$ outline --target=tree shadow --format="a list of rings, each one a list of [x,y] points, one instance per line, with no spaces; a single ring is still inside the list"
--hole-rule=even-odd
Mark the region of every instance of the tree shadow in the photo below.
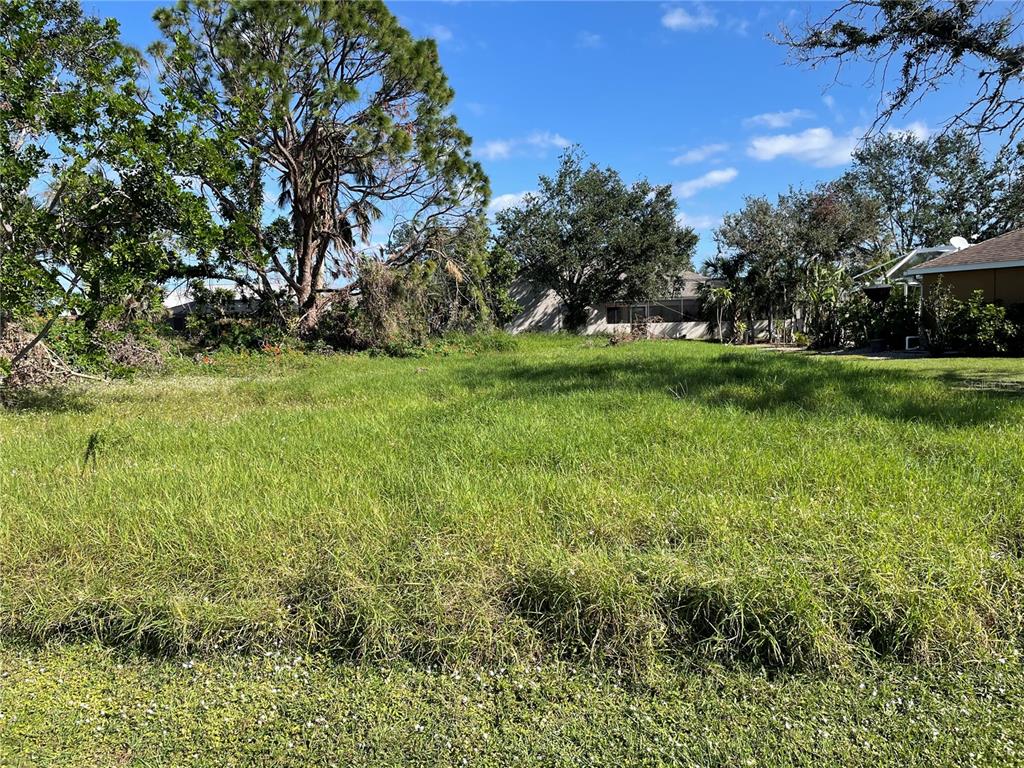
[[[1024,377],[1016,378],[1009,374],[1004,370],[988,370],[982,369],[968,372],[958,371],[951,371],[941,374],[938,378],[951,387],[955,389],[1020,397],[1024,395]]]
[[[901,422],[919,422],[954,427],[1021,419],[1024,388],[966,388],[959,373],[936,376],[874,364],[796,354],[761,351],[735,351],[709,355],[663,355],[656,357],[629,351],[629,347],[612,347],[592,360],[524,360],[520,358],[494,362],[492,366],[462,369],[463,383],[470,390],[488,389],[496,397],[559,397],[588,392],[593,394],[661,392],[682,402],[696,402],[714,406],[738,408],[751,413],[793,412],[808,415],[864,414]]]
[[[77,413],[86,413],[92,411],[95,406],[84,394],[81,390],[67,387],[55,386],[51,387],[29,389],[6,394],[2,401],[2,407],[10,411],[21,412],[60,413],[66,412]]]

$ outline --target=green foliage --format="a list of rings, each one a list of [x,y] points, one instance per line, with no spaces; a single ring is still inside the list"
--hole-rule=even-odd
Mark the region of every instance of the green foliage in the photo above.
[[[521,275],[540,286],[554,290],[565,305],[564,324],[573,331],[585,324],[587,308],[602,302],[635,300],[649,297],[685,269],[690,269],[698,235],[676,222],[676,204],[669,186],[653,186],[645,180],[628,187],[610,167],[603,170],[592,164],[585,168],[579,149],[566,150],[555,177],[540,176],[538,194],[529,195],[522,205],[497,214],[498,244],[518,263]]]
[[[706,268],[711,275],[724,281],[734,291],[736,311],[745,317],[751,327],[759,319],[768,319],[769,340],[775,340],[782,319],[794,316],[797,306],[803,309],[809,331],[817,346],[826,347],[838,345],[841,331],[842,304],[851,286],[851,275],[868,260],[876,247],[879,228],[877,204],[840,183],[830,183],[808,190],[791,190],[773,203],[765,198],[747,198],[740,212],[727,214],[715,234],[720,254],[706,264]]]
[[[418,310],[406,301],[404,309],[396,305],[395,309],[408,315],[403,321],[425,326],[421,336],[436,336],[457,331],[469,331],[489,328],[492,323],[490,304],[508,292],[501,275],[491,274],[488,247],[489,234],[486,219],[482,213],[451,227],[435,226],[422,231],[411,225],[404,225],[398,228],[389,245],[389,250],[396,255],[385,266],[369,260],[360,266],[360,271],[371,270],[366,280],[380,279],[381,269],[387,269],[394,280],[405,282],[405,299],[410,300],[417,294]],[[373,291],[368,284],[362,284],[357,305],[357,314],[363,302],[370,299],[362,293]]]
[[[847,298],[852,289],[850,277],[844,269],[816,263],[812,265],[810,273],[804,281],[802,286],[801,297],[806,308],[806,329],[812,340],[812,345],[821,348],[833,348],[839,346],[842,341]]]
[[[894,287],[885,302],[880,305],[872,301],[859,288],[852,288],[841,300],[837,309],[841,328],[840,344],[863,347],[873,340],[882,340],[889,349],[903,350],[907,336],[917,336],[921,330],[918,306],[918,294],[915,290],[905,296],[899,287]]]
[[[928,331],[928,346],[933,352],[958,351],[963,353],[987,355],[1004,354],[1011,350],[1022,329],[1007,318],[1007,310],[1003,306],[987,302],[982,291],[975,291],[968,300],[959,300],[954,297],[947,286],[940,282],[927,292],[923,308],[925,324]]]
[[[339,3],[316,0],[278,4],[236,0],[221,3],[185,2],[156,14],[166,40],[151,49],[160,62],[164,100],[162,121],[194,127],[183,135],[172,135],[178,172],[201,183],[210,194],[213,211],[222,225],[215,246],[198,249],[187,273],[231,279],[270,300],[279,281],[286,285],[285,297],[298,305],[300,331],[312,332],[330,302],[321,289],[342,276],[350,277],[370,256],[370,231],[385,211],[417,233],[453,225],[480,211],[489,191],[481,166],[470,158],[470,141],[448,109],[453,96],[440,65],[434,41],[414,39],[382,2]],[[263,221],[268,182],[277,181],[279,218],[268,224]]]
[[[700,294],[701,303],[704,308],[713,309],[715,313],[717,335],[720,343],[724,342],[723,338],[725,311],[733,305],[735,298],[735,294],[729,287],[707,282],[701,285]]]
[[[222,288],[209,288],[201,281],[193,281],[188,285],[193,301],[192,309],[185,320],[185,338],[193,345],[208,350],[223,348],[234,350],[261,350],[269,346],[276,347],[287,341],[289,336],[288,316],[281,313],[282,306],[271,297],[255,297],[245,300],[239,300],[235,291]]]
[[[498,327],[503,327],[523,309],[512,297],[510,291],[512,285],[519,273],[519,264],[511,253],[497,240],[491,242],[487,255],[487,269],[485,294],[493,322]]]
[[[44,336],[61,312],[72,311],[84,319],[91,332],[110,308],[127,308],[145,302],[175,257],[169,233],[182,233],[196,199],[179,187],[155,141],[135,82],[140,72],[138,54],[119,43],[117,23],[84,16],[76,1],[4,3],[0,20],[0,110],[5,126],[0,146],[0,326],[9,319],[42,317]]]
[[[991,161],[987,160],[980,145],[962,132],[928,140],[907,132],[892,132],[873,137],[855,152],[853,166],[840,181],[878,203],[884,228],[899,254],[919,247],[945,243],[955,235],[981,241],[1003,234],[1024,225],[1024,177],[1021,173],[1019,152],[1004,149]]]
[[[957,319],[955,332],[960,346],[964,351],[981,354],[1004,354],[1009,350],[1014,338],[1021,331],[1008,321],[1005,307],[986,301],[982,291],[975,291],[969,299],[960,303],[960,309]]]

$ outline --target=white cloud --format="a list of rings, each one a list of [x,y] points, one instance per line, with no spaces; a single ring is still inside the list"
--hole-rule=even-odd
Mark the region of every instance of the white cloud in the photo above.
[[[690,149],[675,157],[670,161],[672,165],[681,165],[701,162],[721,153],[727,150],[729,145],[724,143],[705,144],[704,145]]]
[[[801,119],[808,119],[814,116],[811,112],[801,109],[793,109],[788,111],[771,112],[759,114],[748,118],[744,120],[744,124],[750,126],[762,125],[771,128],[781,128],[790,126],[794,122]]]
[[[834,97],[830,94],[826,94],[822,96],[822,101],[831,114],[833,118],[836,122],[841,123],[845,121],[845,115],[839,108]]]
[[[749,33],[750,22],[748,19],[733,17],[727,19],[725,25],[726,29],[733,32],[738,35],[745,36]]]
[[[713,12],[702,4],[695,4],[690,6],[692,11],[682,7],[669,8],[662,17],[661,22],[663,26],[673,31],[693,31],[716,26],[717,20]]]
[[[533,190],[529,190],[516,193],[508,193],[499,195],[492,199],[488,207],[488,211],[491,215],[507,209],[517,207],[523,203],[528,195],[534,194]]]
[[[697,178],[674,184],[673,191],[676,196],[683,198],[688,198],[705,189],[722,185],[730,182],[738,176],[738,170],[731,168],[713,170]]]
[[[915,121],[908,124],[905,128],[899,129],[894,128],[887,131],[892,134],[903,135],[910,135],[922,141],[929,139],[932,134],[931,130],[923,121]]]
[[[599,34],[587,31],[581,31],[577,36],[577,47],[584,48],[599,48],[603,46],[603,37]]]
[[[770,161],[782,156],[791,157],[821,167],[837,166],[847,163],[858,142],[858,131],[843,135],[835,135],[828,127],[809,128],[801,133],[754,137],[747,150],[748,155],[762,161]]]
[[[713,229],[721,224],[721,218],[703,214],[693,215],[686,214],[685,212],[680,212],[675,219],[680,226],[690,227],[696,230],[708,230]]]
[[[485,159],[493,160],[500,159],[505,159],[511,155],[513,144],[512,140],[492,140],[485,143],[477,150],[476,154]]]
[[[428,27],[428,34],[438,42],[450,42],[454,36],[452,30],[445,26],[440,24],[433,24]]]
[[[488,140],[477,150],[476,154],[486,160],[500,160],[521,154],[542,154],[549,149],[563,149],[569,146],[571,142],[560,134],[547,131],[542,132],[535,132],[525,137],[509,139]]]

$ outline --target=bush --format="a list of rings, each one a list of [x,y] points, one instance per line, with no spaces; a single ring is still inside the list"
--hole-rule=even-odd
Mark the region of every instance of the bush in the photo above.
[[[321,319],[315,338],[317,342],[339,350],[371,350],[394,356],[420,354],[429,347],[444,349],[447,339],[465,339],[475,334],[489,334],[494,328],[483,296],[475,286],[471,277],[450,260],[443,266],[432,262],[415,264],[408,267],[395,267],[366,259],[360,265],[354,293],[359,300],[334,304]]]
[[[1018,356],[1024,355],[1024,303],[1017,303],[1006,306],[1006,318],[1008,322],[1012,324],[1016,331],[1009,343],[1008,354]]]
[[[69,366],[75,370],[113,377],[128,377],[138,371],[158,371],[164,367],[164,346],[153,324],[146,319],[128,317],[111,308],[93,325],[82,319],[67,318],[55,322],[46,340],[48,348]]]
[[[1007,318],[1006,307],[986,302],[981,291],[975,291],[967,301],[961,302],[956,328],[960,350],[967,352],[981,354],[1006,354],[1019,330]]]
[[[893,292],[881,306],[872,301],[860,290],[855,290],[842,300],[840,311],[842,331],[841,336],[843,343],[858,347],[866,346],[870,340],[882,339],[890,349],[900,349],[904,347],[906,336],[917,335],[919,331],[919,319],[916,294],[904,295]]]
[[[193,310],[185,320],[184,336],[189,342],[204,349],[259,350],[269,346],[278,346],[290,337],[286,319],[275,301],[254,299],[242,315],[236,305],[238,300],[232,291],[219,288],[210,289],[195,281],[190,287],[194,302]]]
[[[1020,327],[1008,319],[1006,307],[986,302],[982,291],[976,291],[965,301],[956,299],[941,281],[929,292],[924,305],[924,317],[928,332],[928,349],[933,352],[958,351],[963,353],[984,355],[1005,354],[1013,348],[1020,335]]]

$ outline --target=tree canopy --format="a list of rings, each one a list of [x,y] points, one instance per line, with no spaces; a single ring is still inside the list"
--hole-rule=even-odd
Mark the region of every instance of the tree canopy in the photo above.
[[[284,3],[242,0],[219,3],[184,0],[176,8],[160,11],[156,17],[166,39],[152,49],[160,64],[165,122],[183,126],[185,142],[177,136],[177,169],[203,191],[223,232],[215,248],[195,255],[192,273],[231,279],[261,295],[272,295],[280,289],[298,305],[301,329],[313,328],[328,301],[330,283],[342,275],[350,276],[366,256],[401,262],[406,253],[373,253],[371,242],[374,225],[403,225],[422,232],[478,212],[486,202],[489,186],[481,168],[470,156],[470,140],[448,111],[453,95],[439,63],[434,41],[413,39],[382,2],[341,3],[318,0]],[[276,198],[265,190],[269,182],[277,185]]]
[[[553,290],[564,303],[564,326],[576,330],[585,323],[587,308],[597,303],[646,298],[685,269],[692,269],[692,257],[698,238],[694,231],[677,223],[676,204],[669,186],[653,186],[644,179],[628,186],[614,169],[585,164],[579,149],[570,149],[562,155],[559,168],[554,177],[540,176],[538,193],[528,195],[522,205],[497,214],[498,244],[518,262],[521,274],[538,286]]]
[[[173,257],[170,233],[187,230],[190,196],[167,171],[167,162],[153,138],[136,83],[140,62],[138,54],[120,43],[117,23],[84,16],[75,0],[30,0],[3,6],[0,16],[0,113],[4,127],[0,143],[0,326],[12,317],[40,314],[50,317],[33,344],[43,336],[58,313],[71,309],[92,319],[105,306],[150,287],[163,278]]]
[[[897,252],[906,252],[916,247],[944,244],[955,234],[973,240],[984,240],[1008,232],[1024,223],[1024,210],[1021,206],[1021,197],[1024,192],[1019,157],[1015,151],[1004,150],[989,160],[975,141],[961,131],[939,136],[931,140],[905,132],[889,132],[870,139],[854,153],[852,168],[843,176],[843,182],[876,201],[886,230]]]
[[[838,294],[849,285],[852,274],[877,258],[885,240],[881,237],[877,203],[846,185],[834,182],[806,190],[791,190],[773,202],[763,197],[747,198],[742,209],[726,215],[715,233],[719,254],[704,267],[711,275],[720,279],[732,290],[734,308],[751,321],[767,317],[769,339],[774,341],[777,335],[776,319],[792,317],[798,307],[803,310],[816,334],[829,338],[835,331],[835,319],[831,312]]]

